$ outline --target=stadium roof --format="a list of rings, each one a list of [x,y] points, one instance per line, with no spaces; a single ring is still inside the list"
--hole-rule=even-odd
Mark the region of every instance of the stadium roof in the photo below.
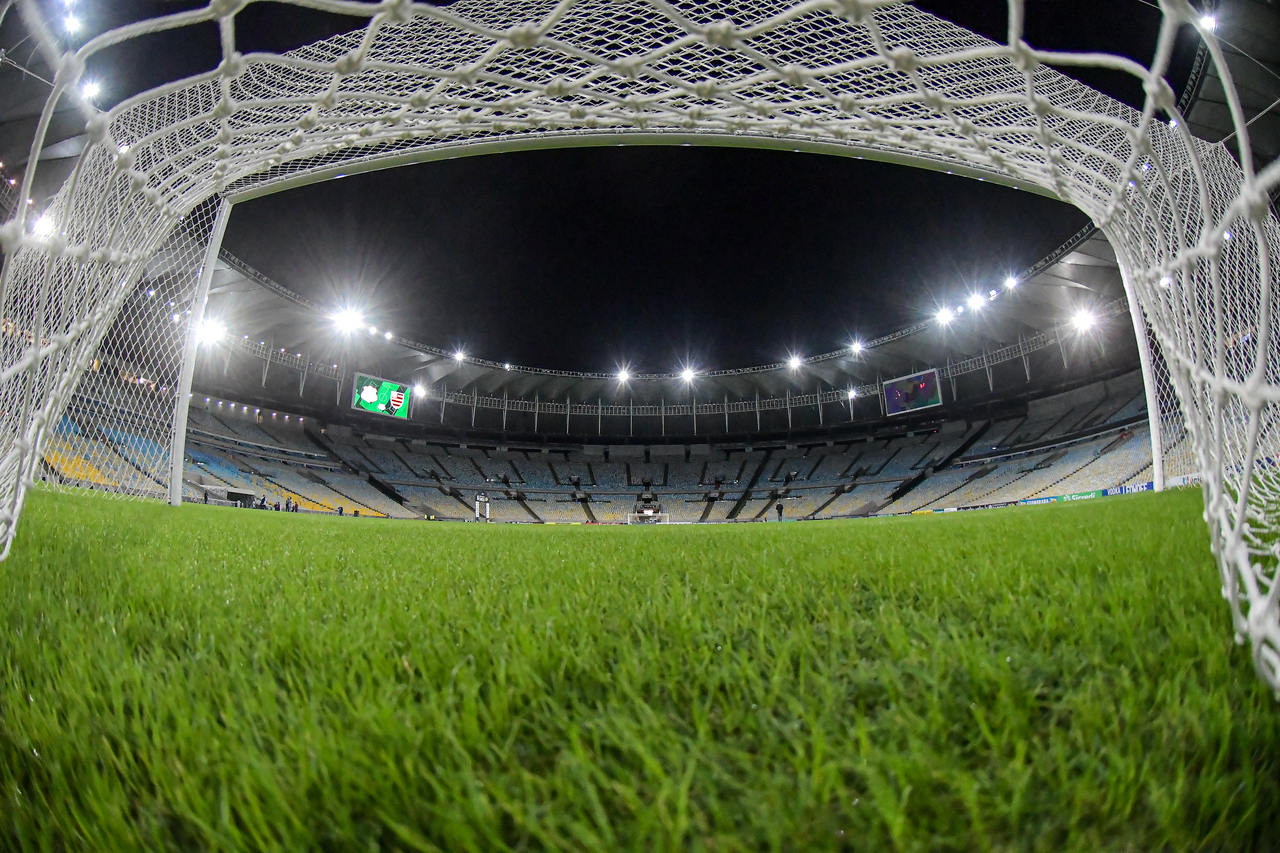
[[[818,381],[836,388],[992,351],[1053,328],[1084,300],[1104,310],[1123,295],[1113,255],[1100,237],[1093,235],[1027,278],[1016,294],[999,297],[997,310],[983,311],[980,323],[968,318],[944,328],[929,324],[913,333],[885,341],[856,357],[850,351],[825,357],[797,372],[782,364],[759,370],[736,362],[694,365],[703,371],[730,367],[726,373],[699,376],[695,383],[710,396],[783,393]],[[215,309],[223,314],[232,331],[348,368],[375,369],[398,378],[422,377],[429,383],[493,394],[589,397],[621,393],[609,368],[596,375],[558,369],[553,357],[536,363],[537,370],[504,370],[502,365],[452,358],[453,340],[430,339],[423,347],[371,339],[365,352],[344,351],[322,319],[332,305],[308,304],[303,282],[266,286],[242,263],[220,269],[215,285]],[[1220,10],[1217,34],[1228,49],[1230,67],[1240,85],[1258,159],[1266,163],[1280,154],[1280,114],[1275,101],[1280,89],[1275,49],[1280,26],[1274,6],[1248,1]],[[38,54],[28,48],[18,20],[11,10],[0,31],[4,60],[0,65],[0,157],[8,174],[25,167],[27,142],[52,76]],[[48,144],[40,153],[38,194],[50,195],[83,146],[81,119],[63,110],[55,114]],[[1211,140],[1227,136],[1231,125],[1221,102],[1221,87],[1212,72],[1199,79],[1193,72],[1184,96],[1199,95],[1188,115],[1197,134]],[[918,5],[998,38],[1001,16],[983,18],[978,6],[1004,5],[936,2]],[[663,395],[665,386],[679,383],[674,376],[664,380],[632,379],[625,395]],[[902,323],[888,322],[857,330],[867,339],[893,335]],[[332,24],[310,19],[297,31],[309,33],[307,41],[326,35]],[[492,306],[489,316],[495,324],[502,321],[500,296],[472,288]],[[1066,14],[1085,32],[1094,29],[1076,3]],[[877,214],[893,218],[892,200],[876,199]],[[413,318],[405,318],[397,332],[415,338]],[[158,65],[171,64],[177,51],[160,51]],[[1116,14],[1117,4],[1099,4],[1098,13]],[[995,273],[983,283],[983,290],[996,289]],[[1072,239],[1070,231],[1052,235],[1052,242]],[[1099,39],[1116,38],[1115,32],[1090,32]],[[502,353],[477,351],[469,356],[501,357]],[[180,4],[169,3],[146,12],[167,11]],[[132,4],[104,4],[116,12]],[[920,294],[915,303],[925,305],[930,294]],[[260,32],[270,33],[270,23],[259,22]],[[775,350],[789,342],[772,341]]]

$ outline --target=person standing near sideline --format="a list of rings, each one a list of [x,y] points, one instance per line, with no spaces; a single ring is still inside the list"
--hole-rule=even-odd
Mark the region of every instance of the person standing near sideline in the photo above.
[[[778,521],[781,522],[783,513],[783,505],[780,500],[775,507]]]

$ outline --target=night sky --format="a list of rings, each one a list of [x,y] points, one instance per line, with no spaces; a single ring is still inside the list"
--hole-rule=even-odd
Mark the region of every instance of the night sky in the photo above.
[[[422,342],[531,366],[610,371],[624,362],[639,371],[740,366],[837,348],[857,336],[872,337],[931,313],[936,300],[961,294],[969,283],[997,281],[1037,260],[1086,222],[1082,214],[1057,202],[961,178],[864,161],[803,154],[721,149],[612,147],[464,158],[331,181],[236,206],[225,246],[278,281],[328,307],[349,303],[367,309],[371,322]],[[1027,39],[1040,48],[1108,50],[1149,62],[1160,12],[1141,0],[1028,0]],[[162,40],[129,47],[147,57],[110,51],[89,64],[110,86],[104,97],[112,100],[217,63],[216,33],[212,26],[185,31],[180,44]],[[349,28],[358,20],[263,3],[251,5],[236,18],[240,49],[287,49]],[[1004,39],[1007,4],[1002,0],[931,0],[916,5],[994,38]],[[145,14],[203,6],[193,1],[99,3],[83,3],[88,30],[97,30]],[[1082,79],[1128,102],[1140,104],[1140,86],[1119,74],[1091,74]]]

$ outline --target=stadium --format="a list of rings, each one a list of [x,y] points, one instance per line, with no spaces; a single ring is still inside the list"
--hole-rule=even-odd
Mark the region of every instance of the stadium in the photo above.
[[[5,848],[778,849],[1266,849],[1280,815],[1280,606],[1276,428],[1280,158],[1280,14],[1272,3],[1120,3],[1089,15],[1023,4],[873,0],[540,0],[536,2],[0,2],[0,531],[4,534],[0,773]]]

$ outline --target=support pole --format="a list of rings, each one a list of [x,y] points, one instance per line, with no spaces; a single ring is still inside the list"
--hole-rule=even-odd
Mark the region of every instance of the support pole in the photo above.
[[[538,433],[538,424],[540,404],[538,393],[535,393],[534,423],[533,428],[534,433]]]
[[[723,407],[725,430],[726,436],[730,430],[727,394],[724,394]]]
[[[504,387],[503,395],[502,418],[502,430],[505,432],[507,428],[508,402],[508,390]]]
[[[200,267],[184,344],[182,362],[174,407],[173,432],[171,443],[168,500],[172,506],[181,505],[185,446],[191,389],[197,352],[197,331],[202,323],[210,285],[232,205],[224,198],[220,203],[214,220],[204,258]]]
[[[821,385],[819,384],[816,389],[815,394],[815,400],[817,408],[819,424],[820,426],[824,425],[824,416],[821,397]]]
[[[1153,487],[1154,491],[1163,491],[1166,487],[1163,454],[1163,439],[1160,428],[1160,413],[1157,383],[1154,374],[1154,367],[1145,318],[1139,305],[1124,264],[1119,263],[1120,271],[1134,329],[1146,397],[1152,461]]]

